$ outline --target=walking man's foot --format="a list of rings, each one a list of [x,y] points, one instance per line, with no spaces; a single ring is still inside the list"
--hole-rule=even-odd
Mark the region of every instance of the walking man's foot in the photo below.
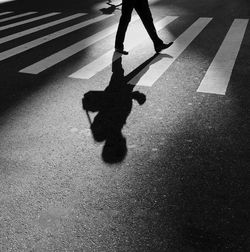
[[[156,45],[155,48],[156,53],[158,53],[163,50],[168,48],[174,43],[172,42],[165,44],[163,43],[159,45]]]
[[[115,52],[116,52],[120,53],[124,55],[128,55],[129,54],[128,51],[122,50],[124,49],[115,48]]]

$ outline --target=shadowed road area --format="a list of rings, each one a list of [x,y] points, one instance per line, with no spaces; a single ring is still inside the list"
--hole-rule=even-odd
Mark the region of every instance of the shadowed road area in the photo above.
[[[130,55],[123,56],[113,51],[116,27],[120,16],[120,9],[107,9],[111,6],[100,0],[42,1],[16,0],[0,4],[0,166],[0,251],[38,251],[163,252],[250,251],[249,205],[250,189],[249,157],[250,97],[249,81],[250,73],[250,28],[249,24],[250,4],[246,1],[151,0],[150,5],[159,36],[165,41],[174,41],[173,46],[159,54],[155,54],[153,46],[140,21],[136,19],[131,21],[124,44]]]

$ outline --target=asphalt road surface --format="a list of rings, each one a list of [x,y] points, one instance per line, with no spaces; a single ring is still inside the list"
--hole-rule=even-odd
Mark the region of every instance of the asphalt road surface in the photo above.
[[[250,74],[250,5],[247,1],[183,0],[151,0],[150,5],[159,36],[166,42],[174,41],[174,45],[156,55],[153,46],[138,16],[134,13],[126,36],[125,49],[129,50],[129,56],[123,56],[113,51],[115,34],[120,15],[120,7],[109,5],[103,1],[44,1],[18,0],[12,1],[0,1],[0,228],[0,251],[51,251],[116,252],[125,251],[158,252],[250,251],[249,205],[250,191],[250,147],[250,98],[249,78]],[[114,1],[110,4],[119,5],[120,1]]]

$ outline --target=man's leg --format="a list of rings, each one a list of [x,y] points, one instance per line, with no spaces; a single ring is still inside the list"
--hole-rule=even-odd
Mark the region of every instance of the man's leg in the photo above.
[[[124,43],[125,36],[128,26],[129,22],[130,22],[133,9],[133,3],[129,0],[123,0],[122,7],[122,15],[121,15],[118,27],[117,34],[116,32],[115,47],[116,51],[126,54],[128,54],[125,50],[124,52],[124,47],[123,43]]]
[[[167,48],[172,45],[172,42],[168,43],[169,44],[164,44],[162,40],[158,37],[153,21],[152,15],[149,7],[148,0],[140,0],[135,2],[135,8],[143,23],[150,37],[154,44],[155,51],[158,53],[159,52],[163,49]]]

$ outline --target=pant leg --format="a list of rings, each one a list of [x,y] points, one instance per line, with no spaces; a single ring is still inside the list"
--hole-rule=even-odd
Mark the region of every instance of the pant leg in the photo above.
[[[123,49],[124,47],[123,42],[124,44],[125,35],[128,27],[129,21],[130,23],[132,13],[134,6],[134,2],[130,0],[123,0],[122,7],[122,15],[121,15],[119,23],[118,28],[116,35],[115,44],[115,48]]]
[[[152,15],[149,7],[148,0],[135,0],[135,9],[136,11],[140,17],[143,23],[145,28],[154,44],[154,45],[158,45],[163,43],[163,41],[158,37],[153,21]]]

